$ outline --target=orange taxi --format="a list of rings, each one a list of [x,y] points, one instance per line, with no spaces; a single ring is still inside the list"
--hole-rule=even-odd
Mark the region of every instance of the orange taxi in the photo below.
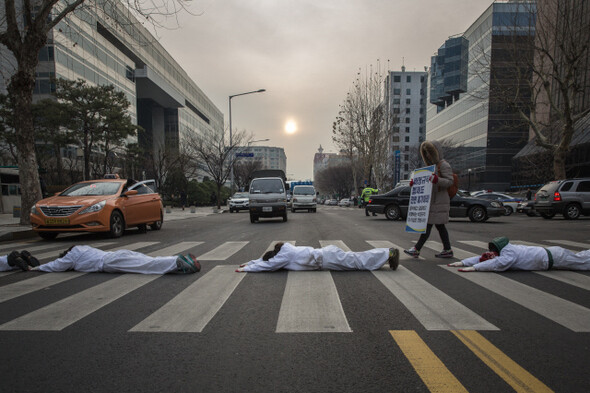
[[[103,179],[79,182],[54,196],[40,200],[32,207],[30,217],[33,231],[37,232],[39,236],[45,239],[53,239],[63,232],[106,232],[112,237],[120,237],[126,228],[135,227],[145,230],[149,224],[152,230],[159,230],[163,222],[163,205],[159,194],[154,191],[155,182],[151,180],[139,182],[116,178]]]

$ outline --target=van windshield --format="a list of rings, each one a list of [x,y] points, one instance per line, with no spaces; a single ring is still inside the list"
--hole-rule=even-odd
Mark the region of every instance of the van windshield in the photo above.
[[[252,181],[249,192],[252,194],[258,194],[281,193],[285,193],[283,182],[279,179],[256,179]]]
[[[314,187],[311,186],[307,187],[301,187],[299,186],[295,188],[293,192],[294,195],[315,195],[315,191]]]

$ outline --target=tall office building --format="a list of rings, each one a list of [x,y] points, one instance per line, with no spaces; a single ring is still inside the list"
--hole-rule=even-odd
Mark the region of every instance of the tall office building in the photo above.
[[[113,84],[117,90],[125,93],[131,104],[128,111],[134,122],[143,128],[138,137],[139,143],[155,156],[164,150],[177,152],[184,135],[210,130],[223,132],[223,114],[201,90],[183,69],[134,16],[118,2],[106,2],[100,0],[90,3],[85,3],[65,20],[60,21],[49,33],[47,45],[40,51],[33,100],[48,98],[54,87],[51,82],[52,77],[72,80],[81,79],[92,85]],[[0,90],[4,92],[13,62],[7,49],[0,46],[1,63],[3,71]]]
[[[467,187],[468,181],[473,187],[505,190],[511,186],[511,158],[525,145],[528,138],[528,127],[501,97],[501,91],[508,85],[518,89],[522,100],[528,100],[526,85],[531,72],[524,78],[516,80],[512,70],[526,71],[522,68],[519,69],[510,49],[513,45],[530,39],[534,35],[535,17],[534,1],[496,1],[462,34],[448,38],[431,59],[426,130],[426,140],[446,140],[458,148],[452,161],[453,169],[459,176],[463,187]],[[532,52],[522,52],[521,56],[532,56]]]
[[[287,173],[286,158],[285,149],[280,147],[260,146],[239,147],[240,154],[246,156],[244,157],[237,158],[237,161],[248,160],[258,160],[262,163],[261,169],[279,169]]]
[[[408,179],[411,171],[415,169],[410,163],[410,151],[412,147],[417,147],[425,139],[426,127],[427,72],[406,71],[404,66],[401,71],[389,71],[385,81],[385,88],[384,101],[388,114],[385,118],[392,135],[389,145],[387,165],[389,173],[393,173],[393,186],[401,179]]]

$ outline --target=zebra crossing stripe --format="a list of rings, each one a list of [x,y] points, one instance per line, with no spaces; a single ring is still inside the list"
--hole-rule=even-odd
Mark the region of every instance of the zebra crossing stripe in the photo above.
[[[584,249],[590,249],[590,244],[577,242],[566,240],[547,240],[548,242],[556,244],[563,247],[564,246],[578,247]]]
[[[553,391],[543,383],[515,362],[476,331],[452,331],[453,334],[460,340],[482,361],[513,388],[517,392],[533,392],[540,393]]]
[[[10,251],[15,250],[19,250],[22,248],[24,248],[28,250],[30,249],[29,247],[41,243],[37,241],[35,242],[30,242],[10,243],[5,246],[1,247],[0,248],[0,252],[8,253]],[[48,246],[47,242],[42,246],[35,246],[36,248],[39,247],[43,248]]]
[[[456,269],[441,265],[440,267],[474,283],[509,300],[541,315],[575,332],[590,332],[590,309],[581,306],[553,295],[544,292],[498,274],[486,272],[478,273],[479,272],[464,273],[460,272]]]
[[[331,245],[337,246],[339,248],[344,251],[351,251],[351,250],[343,241],[339,240],[320,240],[319,242],[322,248]]]
[[[352,332],[345,315],[332,277],[329,271],[289,271],[287,282],[281,305],[276,329],[276,333],[323,333],[330,332],[347,333]]]
[[[64,272],[59,274],[45,274],[38,276],[37,273],[29,273],[29,275],[37,275],[34,277],[8,285],[0,287],[0,303],[23,295],[61,283],[83,275],[86,273],[72,272]]]
[[[64,245],[62,250],[62,248],[58,249],[60,250],[55,250],[41,254],[37,255],[35,255],[36,258],[40,260],[52,259],[52,260],[57,258],[62,252],[68,249],[71,245]],[[103,243],[98,243],[92,246],[98,248],[99,248],[107,246],[113,244],[115,244],[115,242],[101,242]],[[154,243],[150,243],[152,244],[156,244],[155,241]],[[139,244],[145,244],[143,243],[136,243]],[[124,248],[126,247],[120,247],[122,248],[120,249]]]
[[[171,256],[179,254],[185,251],[204,243],[199,241],[195,241],[193,242],[181,242],[171,246],[149,253],[149,255],[153,257],[164,256]]]
[[[296,241],[292,240],[288,241],[272,241],[262,255],[268,251],[273,250],[276,244],[280,242],[285,243],[289,243],[294,246],[296,245]]]
[[[54,303],[1,325],[0,330],[58,331],[59,331],[142,286],[160,277],[160,275],[126,274],[112,279]]]
[[[448,369],[419,336],[415,331],[392,331],[390,333],[419,376],[425,384],[430,392],[443,393],[457,393],[468,392],[464,386],[459,381]]]
[[[202,255],[197,257],[198,260],[215,260],[222,261],[227,259],[240,250],[250,242],[246,241],[228,241],[219,246],[212,250]]]
[[[479,248],[487,251],[488,247],[488,243],[482,241],[470,240],[472,241],[466,240],[462,241],[458,241],[461,243],[467,244],[477,248]]]
[[[411,260],[424,260],[424,258],[422,257],[415,258],[406,254],[403,252],[403,248],[389,241],[372,240],[368,240],[367,243],[376,248],[391,248],[393,247],[398,249],[400,254],[400,261]]]
[[[170,301],[130,330],[132,332],[201,332],[220,309],[241,281],[247,275],[235,273],[235,266],[216,266],[209,272],[189,286]]]

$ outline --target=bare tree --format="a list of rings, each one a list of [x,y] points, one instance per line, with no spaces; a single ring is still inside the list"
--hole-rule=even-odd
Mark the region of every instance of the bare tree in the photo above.
[[[350,164],[341,165],[329,167],[317,173],[315,179],[316,186],[323,193],[333,195],[337,194],[340,198],[349,197],[354,189],[353,177],[352,174],[353,170]]]
[[[574,124],[590,112],[590,13],[590,9],[584,0],[541,0],[534,2],[523,2],[518,5],[521,12],[512,14],[514,19],[506,16],[504,34],[494,38],[498,43],[495,51],[481,51],[477,74],[489,87],[489,97],[506,105],[507,116],[511,113],[523,124],[528,126],[534,143],[550,153],[554,179],[566,178],[566,159],[574,132]],[[491,61],[494,56],[498,59],[493,67]]]
[[[141,17],[142,22],[148,21],[158,26],[168,17],[184,8],[184,2],[180,0],[156,0],[148,2],[129,0],[5,0],[0,21],[0,43],[12,56],[6,60],[6,64],[11,64],[10,77],[7,88],[13,107],[19,172],[22,193],[21,198],[21,209],[26,212],[42,197],[38,172],[38,164],[35,152],[35,136],[32,112],[33,95],[36,68],[39,62],[38,56],[41,49],[46,45],[49,32],[59,23],[67,18],[76,10],[88,3],[88,7],[102,8],[101,12],[110,17],[109,22],[116,26],[122,23],[132,23],[136,18],[120,18],[130,10]],[[30,224],[29,214],[22,214],[20,220],[21,224]]]
[[[237,160],[234,164],[234,180],[238,189],[245,189],[248,185],[248,183],[251,178],[254,171],[262,169],[262,161],[258,159],[250,158]]]
[[[193,132],[187,133],[187,138],[185,143],[187,155],[200,164],[201,170],[208,175],[215,182],[217,189],[216,197],[217,201],[217,208],[220,209],[221,205],[221,188],[228,179],[232,167],[236,160],[236,153],[238,146],[243,146],[251,139],[245,131],[233,132],[231,145],[224,132],[220,132],[216,130],[206,130],[199,133]]]
[[[385,163],[388,156],[389,141],[391,137],[391,129],[387,117],[391,115],[383,105],[384,91],[383,92],[384,79],[378,62],[377,70],[373,71],[373,65],[363,76],[359,70],[356,79],[339,111],[337,118],[333,125],[333,141],[341,149],[347,152],[353,163],[357,158],[362,167],[362,173],[358,174],[362,178],[374,183],[374,187],[382,187],[389,176]],[[355,190],[358,185],[358,178],[357,173],[353,172]]]

